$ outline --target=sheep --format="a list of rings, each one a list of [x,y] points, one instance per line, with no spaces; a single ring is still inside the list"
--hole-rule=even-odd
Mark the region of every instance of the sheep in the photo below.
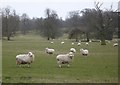
[[[118,43],[114,43],[113,46],[114,47],[118,46]]]
[[[55,42],[50,42],[52,44]]]
[[[88,42],[85,43],[88,47],[89,43]]]
[[[91,40],[88,42],[93,42]]]
[[[61,42],[61,44],[64,44],[66,42]]]
[[[82,45],[80,44],[82,43],[77,43],[78,46]]]
[[[87,56],[89,52],[86,48],[84,51],[84,49],[80,49],[81,54],[85,56]]]
[[[20,54],[16,56],[16,63],[19,67],[20,66],[23,64],[28,64],[28,67],[30,67],[30,65],[33,61],[34,63],[34,54],[32,52],[28,52],[28,54]]]
[[[46,48],[45,47],[45,52],[49,54],[53,54],[55,50],[54,49]]]
[[[81,40],[78,41],[81,42]]]
[[[70,48],[70,52],[76,53],[76,49],[74,48]]]
[[[61,54],[57,55],[56,59],[58,64],[59,64],[60,69],[62,66],[62,64],[67,64],[68,68],[69,67],[71,66],[69,64],[73,61],[71,60],[75,57],[74,56],[73,52],[69,52],[68,54]]]
[[[74,45],[74,43],[71,44]]]

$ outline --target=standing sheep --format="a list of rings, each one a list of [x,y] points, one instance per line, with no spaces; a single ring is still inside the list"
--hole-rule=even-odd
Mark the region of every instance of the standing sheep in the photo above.
[[[76,53],[76,49],[74,48],[70,48],[70,52]]]
[[[89,52],[86,48],[84,51],[84,49],[80,49],[81,54],[85,56],[87,56]]]
[[[45,52],[49,54],[53,54],[55,50],[54,49],[46,48],[45,47]]]
[[[85,43],[88,47],[89,43],[88,42]]]
[[[114,43],[113,46],[114,47],[118,46],[118,43]]]
[[[64,44],[66,42],[61,42],[61,44]]]
[[[74,43],[71,44],[74,45]]]
[[[20,66],[20,65],[24,64],[28,64],[28,67],[30,67],[30,65],[34,60],[34,54],[32,52],[28,52],[28,54],[20,54],[16,56],[16,64]]]
[[[79,46],[82,44],[80,42],[76,44]]]
[[[67,64],[68,68],[70,65],[69,64],[71,63],[74,56],[73,52],[69,52],[68,54],[60,54],[56,57],[57,61],[57,64],[58,62],[60,69],[62,66],[60,65],[64,64]]]
[[[55,42],[50,42],[52,44]]]

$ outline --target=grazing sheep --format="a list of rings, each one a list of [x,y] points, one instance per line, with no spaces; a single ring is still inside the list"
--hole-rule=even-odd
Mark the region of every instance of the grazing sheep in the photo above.
[[[85,43],[88,47],[89,43],[88,42]]]
[[[52,44],[55,42],[50,42]]]
[[[20,66],[20,65],[24,64],[28,64],[28,67],[30,67],[30,65],[34,60],[34,54],[32,52],[28,52],[28,54],[20,54],[16,56],[16,64]]]
[[[114,47],[118,46],[118,43],[114,43],[113,46]]]
[[[62,66],[60,65],[64,64],[67,64],[68,68],[70,65],[69,64],[71,63],[74,56],[73,52],[69,52],[68,54],[61,54],[57,55],[56,60],[57,58],[57,64],[58,62],[60,69]]]
[[[76,49],[75,48],[71,48],[70,51],[71,52],[76,53]]]
[[[66,42],[61,42],[61,44],[64,44]]]
[[[78,46],[82,45],[80,44],[82,43],[77,43]]]
[[[88,42],[93,42],[91,40]]]
[[[46,48],[45,47],[45,52],[49,54],[53,54],[55,50],[54,49]]]
[[[74,43],[71,44],[74,45]]]
[[[89,52],[87,49],[83,50],[85,49],[80,49],[81,54],[87,56]]]

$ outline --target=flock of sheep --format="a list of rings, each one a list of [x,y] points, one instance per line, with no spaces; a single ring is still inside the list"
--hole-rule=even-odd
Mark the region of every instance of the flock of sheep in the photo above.
[[[57,62],[59,67],[61,68],[62,66],[62,64],[66,64],[69,68],[70,66],[70,64],[74,58],[74,54],[76,53],[76,49],[74,48],[70,48],[69,52],[66,54],[58,54],[56,57]],[[30,65],[33,61],[34,63],[34,58],[35,58],[34,54],[32,52],[28,52],[28,54],[20,54],[16,56],[16,63],[19,67],[20,66],[24,64],[27,64],[29,68],[30,66]],[[88,49],[84,49],[82,48],[81,47],[80,52],[83,56],[87,56],[89,53]],[[55,49],[49,48],[45,48],[45,53],[49,54],[53,54],[55,51]],[[113,46],[114,47],[118,46],[118,43],[114,43]],[[76,44],[79,46],[82,44],[80,42]],[[89,43],[88,42],[85,43],[88,47]],[[61,42],[61,44],[64,44],[66,42]],[[54,42],[51,42],[52,45]],[[74,43],[71,44],[74,45]]]

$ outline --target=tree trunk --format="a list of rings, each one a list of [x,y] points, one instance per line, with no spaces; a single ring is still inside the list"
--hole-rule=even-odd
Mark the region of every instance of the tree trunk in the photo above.
[[[106,44],[105,40],[101,40],[101,45],[106,45]]]
[[[106,45],[105,38],[105,30],[103,28],[100,34],[102,35],[100,35],[101,37],[101,45]]]
[[[89,33],[86,33],[87,41],[88,43],[89,41]]]
[[[10,40],[10,36],[8,36],[7,38],[8,42]]]
[[[47,39],[48,40],[50,40],[49,36]]]
[[[101,38],[101,45],[106,45],[105,38],[103,35]]]
[[[76,42],[78,42],[78,37],[76,37]]]

